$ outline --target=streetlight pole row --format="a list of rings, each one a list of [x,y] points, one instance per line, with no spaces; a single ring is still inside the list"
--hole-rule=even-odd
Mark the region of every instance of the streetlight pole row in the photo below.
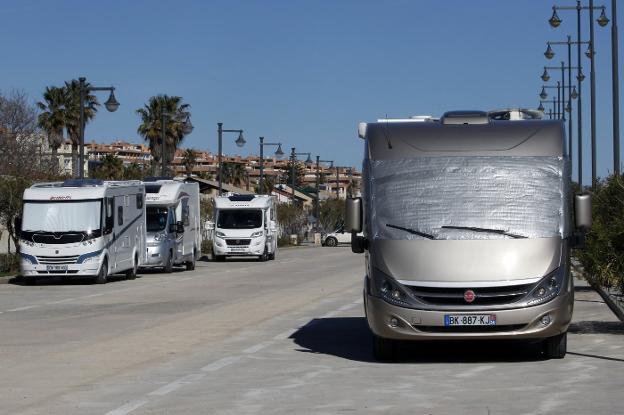
[[[275,155],[279,160],[284,154],[281,147],[282,143],[264,143],[264,137],[259,137],[260,147],[260,169],[259,190],[258,194],[264,194],[264,185],[263,187],[264,179],[264,151],[263,153],[264,146],[278,146],[277,150],[275,151]]]
[[[242,147],[246,142],[243,136],[243,129],[223,129],[223,123],[219,122],[218,125],[218,195],[221,196],[222,194],[222,137],[224,132],[229,132],[238,133],[239,135],[235,142],[238,147]]]
[[[303,153],[297,153],[295,147],[291,147],[291,185],[292,203],[294,206],[295,202],[295,187],[296,183],[295,176],[295,171],[296,155],[307,155],[306,164],[312,163],[311,157],[311,153],[301,152]]]
[[[172,118],[179,114],[163,111],[161,114],[161,157],[162,167],[161,176],[164,177],[166,176],[166,155],[165,151],[166,147],[166,123],[168,118]],[[184,122],[182,125],[184,135],[190,134],[193,130],[193,126],[190,119],[190,115],[188,113]],[[175,152],[174,155],[175,158]]]
[[[316,197],[315,212],[315,216],[317,223],[317,228],[320,220],[320,162],[326,163],[330,163],[331,167],[333,167],[334,160],[320,160],[320,156],[316,156]]]
[[[109,112],[115,112],[120,105],[114,95],[115,87],[96,87],[87,85],[85,77],[79,77],[80,111],[79,128],[80,141],[79,148],[80,146],[79,155],[79,178],[84,179],[84,136],[85,124],[84,103],[87,92],[98,91],[111,91],[108,99],[104,105]]]

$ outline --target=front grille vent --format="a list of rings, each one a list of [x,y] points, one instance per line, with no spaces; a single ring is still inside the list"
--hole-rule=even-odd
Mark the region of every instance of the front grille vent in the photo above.
[[[228,246],[246,246],[250,244],[251,240],[252,239],[228,239],[227,238],[226,243]]]
[[[449,306],[482,306],[511,304],[523,298],[530,290],[533,284],[495,287],[469,288],[441,288],[412,286],[408,287],[411,291],[412,295],[422,302],[430,305]],[[472,290],[475,294],[475,298],[473,302],[468,302],[464,300],[464,293],[468,290]]]
[[[76,264],[79,256],[37,256],[37,260],[39,264],[57,265],[66,264]]]

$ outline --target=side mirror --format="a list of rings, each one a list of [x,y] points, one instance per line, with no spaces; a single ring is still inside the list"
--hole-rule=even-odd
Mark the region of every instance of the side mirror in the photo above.
[[[575,224],[577,228],[583,231],[586,231],[590,229],[592,225],[592,208],[591,195],[587,194],[581,194],[579,195],[575,195],[574,205],[575,209]]]
[[[358,198],[349,198],[346,200],[345,217],[345,222],[344,227],[348,232],[357,233],[362,232],[362,200],[359,196]]]
[[[18,234],[21,232],[22,218],[18,216],[14,218],[14,229],[16,234]]]
[[[184,233],[185,229],[184,228],[184,223],[182,221],[178,221],[177,223],[176,221],[176,233],[180,234]]]

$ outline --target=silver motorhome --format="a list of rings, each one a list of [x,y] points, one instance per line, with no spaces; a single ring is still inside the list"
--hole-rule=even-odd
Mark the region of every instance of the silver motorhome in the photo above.
[[[168,273],[172,272],[174,265],[185,265],[187,270],[193,270],[201,249],[201,242],[199,188],[199,184],[185,182],[181,180],[165,179],[145,180],[146,197],[147,249],[147,256],[146,267],[159,267]]]
[[[570,248],[582,243],[583,233],[591,224],[591,200],[587,194],[574,197],[575,215],[573,220],[570,168],[563,123],[551,120],[498,121],[481,112],[449,112],[438,122],[383,122],[360,124],[360,136],[365,139],[365,156],[363,166],[363,197],[347,201],[346,227],[353,232],[352,247],[354,252],[366,252],[366,273],[364,285],[364,304],[368,324],[373,333],[373,349],[376,359],[389,360],[395,356],[397,340],[492,339],[519,338],[541,341],[546,357],[561,358],[566,354],[566,334],[572,315],[574,290],[570,270]],[[363,238],[354,234],[364,230]]]

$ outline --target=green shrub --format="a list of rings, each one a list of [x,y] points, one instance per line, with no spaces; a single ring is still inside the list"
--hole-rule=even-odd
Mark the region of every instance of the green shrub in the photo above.
[[[617,176],[613,175],[599,182],[592,199],[593,205],[592,209],[593,221],[592,229],[587,235],[586,249],[579,252],[578,256],[587,274],[588,281],[593,284],[598,284],[605,287],[617,287],[624,291],[624,175]]]
[[[284,235],[280,237],[279,236],[277,243],[278,247],[290,246],[291,244],[291,242],[290,235]]]
[[[19,259],[18,254],[0,254],[0,273],[17,273],[19,270]]]
[[[212,240],[204,239],[201,244],[201,253],[204,254],[208,254],[212,253]]]

